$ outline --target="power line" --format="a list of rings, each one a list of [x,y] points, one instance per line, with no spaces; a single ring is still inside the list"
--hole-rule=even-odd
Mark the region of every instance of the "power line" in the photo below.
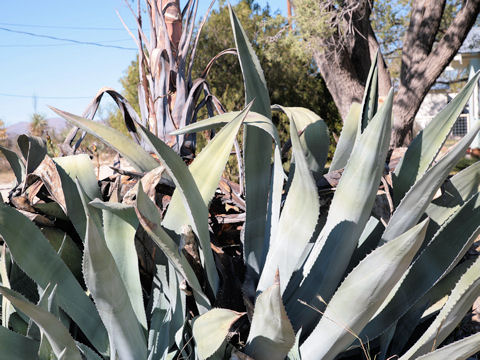
[[[28,24],[10,23],[0,22],[0,25],[4,26],[25,27],[35,28],[58,29],[83,30],[107,31],[125,31],[125,29],[121,27],[89,27],[67,26],[62,26],[44,25]]]
[[[65,96],[44,96],[28,95],[12,94],[4,93],[0,93],[0,96],[8,97],[25,98],[32,98],[43,99],[51,99],[49,100],[56,99],[56,100],[63,99],[67,99],[71,100],[78,99],[90,99],[94,97],[90,96],[89,97],[83,96],[75,96],[77,97],[71,96],[73,97]]]
[[[114,45],[108,45],[95,42],[83,41],[75,40],[73,39],[61,38],[53,36],[34,33],[11,29],[3,27],[0,27],[0,30],[8,32],[21,34],[35,37],[51,39],[52,40],[68,42],[77,44],[94,46],[101,47],[110,48],[114,48],[124,50],[132,50],[136,51],[136,48],[132,48]]]
[[[48,47],[55,47],[72,46],[79,45],[81,44],[71,43],[63,43],[59,44],[0,44],[0,48],[26,48],[41,47],[39,48]],[[99,44],[110,43],[118,42],[131,41],[132,39],[130,38],[128,39],[115,40],[103,41],[98,41]]]

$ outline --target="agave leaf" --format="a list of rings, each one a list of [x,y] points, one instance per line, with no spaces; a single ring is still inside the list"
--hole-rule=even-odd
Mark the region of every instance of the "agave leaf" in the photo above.
[[[372,62],[366,82],[364,95],[362,103],[362,110],[361,121],[359,122],[358,133],[359,134],[363,133],[368,124],[373,118],[377,111],[379,91],[378,90],[378,49]]]
[[[147,197],[143,190],[143,186],[138,186],[137,199],[135,210],[139,219],[140,223],[152,239],[160,248],[181,276],[185,278],[194,291],[196,302],[206,309],[210,308],[209,300],[205,295],[191,266],[188,262],[176,243],[161,226],[161,219],[160,214],[154,203]]]
[[[26,174],[32,173],[38,166],[40,164],[47,153],[46,145],[43,139],[39,137],[34,136],[20,135],[17,140],[18,145],[26,162]]]
[[[0,293],[7,298],[13,305],[32,319],[46,335],[56,356],[59,356],[61,352],[65,349],[68,359],[75,359],[82,360],[81,356],[76,347],[73,339],[66,328],[62,325],[58,319],[47,311],[38,306],[34,305],[23,299],[15,292],[7,288],[0,286]]]
[[[457,264],[480,233],[480,228],[478,221],[480,214],[480,194],[477,194],[461,207],[442,227],[433,239],[421,253],[410,267],[401,283],[389,296],[388,300],[383,306],[381,310],[370,322],[361,334],[362,339],[373,339],[390,326],[392,322],[400,317],[438,281],[442,278]]]
[[[100,191],[91,160],[86,154],[77,155],[62,157],[53,159],[56,165],[56,168],[61,184],[53,183],[50,186],[61,186],[65,203],[65,209],[77,232],[83,241],[85,236],[86,224],[86,218],[82,207],[78,206],[81,202],[80,196],[75,184],[76,178],[80,182],[90,198],[96,198],[101,196]]]
[[[455,122],[463,110],[478,81],[480,72],[478,72],[467,84],[455,98],[415,137],[397,166],[393,175],[393,182],[394,198],[395,204],[399,204],[401,200],[413,184],[420,179],[423,175],[431,166],[440,149],[443,145]]]
[[[25,179],[26,175],[26,167],[24,163],[21,159],[15,152],[8,149],[2,146],[0,146],[0,150],[3,154],[9,163],[10,166],[16,178],[17,184],[21,184]]]
[[[420,218],[433,198],[437,190],[447,177],[452,169],[458,162],[480,129],[480,122],[477,122],[472,128],[467,135],[454,146],[452,150],[427,171],[412,187],[407,193],[395,211],[382,237],[382,241],[388,241],[402,233],[407,229],[417,223]]]
[[[39,360],[49,360],[55,356],[55,354],[50,343],[48,339],[47,334],[40,329],[37,330],[41,333],[38,355]],[[56,287],[52,287],[49,283],[41,295],[39,302],[37,306],[53,315],[58,319],[58,308],[54,309],[56,312],[51,311],[49,308],[49,297],[55,295]],[[33,321],[31,320],[33,326],[37,327]]]
[[[347,115],[343,123],[343,125],[339,140],[328,172],[330,172],[344,168],[346,166],[352,152],[353,146],[354,146],[361,117],[361,111],[362,109],[361,104],[354,102],[351,106]]]
[[[108,248],[114,259],[123,281],[133,308],[139,322],[146,331],[148,329],[146,315],[144,305],[138,265],[138,258],[135,243],[135,235],[139,222],[133,207],[118,203],[106,203],[96,199],[89,204],[102,210],[104,237]]]
[[[77,342],[76,343],[76,344],[82,355],[83,356],[84,356],[86,360],[104,360],[98,354],[87,346],[81,343]]]
[[[302,359],[300,351],[300,343],[301,329],[297,332],[296,336],[295,343],[288,353],[287,358],[289,360],[300,360]]]
[[[99,227],[101,220],[97,211],[88,204],[88,199],[78,181],[78,187],[87,219],[83,268],[86,285],[91,293],[101,318],[107,329],[110,340],[113,344],[120,358],[131,359],[145,359],[147,355],[147,349],[145,335],[134,311],[118,268]]]
[[[198,354],[201,359],[207,359],[220,349],[224,344],[232,326],[244,314],[227,309],[216,308],[209,311],[194,320],[193,327],[193,336],[197,345],[198,350]]]
[[[316,185],[309,168],[309,164],[301,146],[294,116],[298,114],[293,110],[287,110],[290,118],[290,132],[295,163],[295,170],[292,183],[288,192],[275,236],[270,243],[270,247],[257,289],[261,291],[265,290],[279,268],[281,279],[289,279],[302,255],[305,247],[311,238],[317,223],[320,207]],[[283,293],[287,280],[281,289]]]
[[[38,228],[27,218],[12,208],[0,204],[0,233],[7,244],[14,260],[28,276],[32,278],[37,284],[44,288],[51,282],[57,284],[57,300],[62,308],[78,325],[82,331],[100,353],[106,353],[108,341],[107,334],[94,305],[85,293],[70,271]],[[18,229],[23,229],[19,233]]]
[[[63,231],[56,228],[46,228],[40,229],[45,237],[50,243],[54,249],[56,251],[75,277],[80,283],[83,282],[82,267],[81,263],[82,259],[82,253],[74,242],[68,234]],[[59,249],[61,251],[59,254]]]
[[[368,221],[360,237],[356,248],[353,253],[346,271],[345,270],[345,275],[351,272],[355,266],[377,247],[382,235],[384,228],[383,224],[378,220],[375,217],[371,216]]]
[[[148,347],[149,354],[148,356],[148,360],[159,358],[160,359],[164,357],[168,352],[170,345],[169,341],[170,339],[169,328],[169,324],[171,320],[171,310],[164,310],[159,308],[158,303],[154,303],[152,310],[151,319],[149,332]]]
[[[128,160],[129,164],[134,167],[137,171],[146,172],[158,167],[158,163],[151,157],[149,153],[131,139],[118,131],[102,124],[60,110],[52,107],[50,109],[72,124],[96,137],[103,142],[117,151]]]
[[[313,358],[332,359],[351,344],[356,339],[354,334],[358,334],[370,320],[409,265],[414,256],[420,247],[425,235],[428,223],[427,219],[394,240],[376,249],[360,262],[346,278],[332,297],[320,321],[313,331],[300,347],[303,358]]]
[[[477,162],[458,173],[446,181],[442,186],[442,195],[431,202],[424,213],[431,219],[424,244],[428,244],[435,235],[441,226],[469,199],[480,191],[480,162]]]
[[[400,359],[403,360],[414,358],[427,353],[438,346],[445,339],[461,320],[474,301],[480,294],[480,258],[478,258],[470,268],[465,273],[452,291],[446,303],[434,321],[417,341]]]
[[[215,295],[218,288],[218,275],[212,253],[208,226],[208,210],[203,200],[200,192],[192,175],[183,161],[172,149],[140,124],[137,129],[142,136],[152,147],[175,184],[177,189],[182,196],[183,203],[187,211],[192,228],[199,240],[201,251],[200,255],[210,285]]]
[[[5,243],[1,246],[0,263],[0,283],[7,288],[11,289],[9,276],[8,278],[6,251],[6,247]],[[15,312],[15,311],[9,302],[6,298],[2,297],[1,310],[2,308],[1,317],[2,323],[1,325],[6,328],[9,328],[9,321],[11,314]]]
[[[445,346],[427,354],[421,356],[416,359],[421,360],[462,360],[466,359],[480,351],[480,333],[475,334],[467,337]]]
[[[442,186],[443,193],[440,197],[432,201],[428,206],[425,212],[434,222],[440,226],[442,224],[469,199],[480,191],[480,162],[476,162],[455,175],[447,182]]]
[[[251,252],[251,256],[254,256],[253,262],[256,262],[256,254],[260,252],[260,245],[262,245],[262,254],[260,258],[260,267],[262,269],[269,246],[268,240],[274,237],[278,224],[280,213],[281,198],[283,187],[283,183],[285,176],[283,169],[280,152],[280,141],[277,130],[275,126],[270,119],[260,114],[256,113],[250,111],[246,116],[244,123],[248,127],[256,127],[264,131],[271,136],[274,141],[274,157],[272,173],[273,173],[273,178],[270,185],[270,195],[268,201],[266,232],[266,240],[263,244],[255,244],[255,252]],[[183,128],[172,133],[173,134],[178,134],[212,129],[224,125],[236,117],[240,113],[236,112],[232,112],[217,116],[191,124]]]
[[[0,360],[16,360],[35,359],[37,355],[39,344],[38,342],[27,337],[21,335],[2,326],[0,326]]]
[[[246,212],[244,244],[244,256],[248,266],[254,273],[259,274],[263,260],[263,251],[267,228],[267,220],[266,215],[271,173],[270,168],[272,149],[272,143],[270,137],[262,131],[254,127],[246,127],[244,133],[245,184],[246,206]],[[229,4],[230,17],[238,55],[244,81],[246,103],[255,100],[251,110],[271,119],[270,100],[265,78],[258,59],[236,15]]]
[[[225,125],[232,121],[233,119],[237,118],[241,111],[234,111],[218,115],[199,121],[190,124],[186,126],[174,131],[169,134],[172,135],[180,135],[197,132],[214,129]],[[248,119],[253,114],[250,112],[246,115]]]
[[[245,87],[246,99],[246,103],[249,103],[255,99],[255,103],[252,107],[252,111],[257,112],[271,119],[270,100],[268,90],[264,75],[259,61],[252,46],[235,13],[230,5],[229,6],[230,18],[240,64],[242,71]]]
[[[473,263],[473,259],[462,262],[426,293],[423,297],[418,300],[412,308],[396,322],[396,328],[395,335],[390,348],[390,354],[399,354],[404,348],[418,324],[422,321],[421,317],[425,310],[431,305],[436,303],[446,296],[448,296],[460,278]]]
[[[214,194],[229,157],[235,140],[240,127],[252,104],[250,104],[231,121],[219,131],[216,135],[197,156],[188,168],[196,183],[204,202],[207,207]],[[185,224],[191,225],[191,221],[188,217],[186,210],[181,197],[180,190],[176,190],[171,199],[163,224],[166,228],[174,230],[178,233]]]
[[[255,303],[254,313],[246,346],[245,353],[257,360],[283,360],[287,355],[295,343],[295,334],[282,302],[278,272],[275,277],[274,284],[258,296]]]
[[[393,94],[391,90],[389,96],[380,110],[371,121],[356,143],[350,160],[339,183],[330,207],[327,221],[313,247],[303,267],[303,272],[292,278],[285,293],[288,299],[287,308],[297,330],[302,325],[304,335],[308,335],[318,318],[318,314],[297,303],[298,298],[310,304],[316,306],[314,302],[317,295],[328,301],[333,294],[343,276],[360,237],[369,218],[380,180],[383,173],[383,166],[378,165],[384,163],[388,149],[391,126],[391,113]]]
[[[322,175],[328,154],[329,146],[329,137],[327,125],[325,123],[317,114],[305,108],[299,107],[285,107],[277,105],[272,106],[272,110],[279,110],[284,112],[289,117],[290,121],[294,121],[297,129],[301,134],[299,137],[306,159],[309,168],[313,173],[316,178]]]

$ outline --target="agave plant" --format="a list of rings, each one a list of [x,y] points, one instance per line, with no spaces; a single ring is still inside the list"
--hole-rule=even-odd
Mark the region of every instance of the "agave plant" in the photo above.
[[[112,89],[104,88],[99,91],[85,111],[83,117],[93,119],[104,94],[110,95],[117,104],[125,120],[126,126],[136,141],[140,141],[136,135],[132,121],[138,121],[184,157],[192,158],[195,153],[196,140],[195,134],[172,136],[171,132],[196,121],[199,110],[205,107],[211,117],[215,111],[224,111],[220,101],[211,93],[207,80],[209,70],[218,58],[226,54],[235,54],[235,49],[227,49],[214,57],[206,66],[199,78],[192,78],[192,72],[197,50],[200,34],[215,0],[212,0],[194,36],[195,24],[199,0],[189,0],[183,9],[180,9],[180,0],[137,0],[138,9],[135,13],[128,1],[124,1],[132,13],[138,26],[137,37],[125,26],[138,47],[139,79],[138,93],[140,112],[138,116],[125,98]],[[65,154],[75,153],[86,134],[84,131],[76,142],[77,128],[73,128],[62,145],[62,149]],[[146,26],[141,14],[146,12],[148,21]],[[145,27],[149,27],[149,36],[145,32]],[[144,3],[144,9],[140,6]]]
[[[480,233],[480,166],[477,162],[449,179],[449,174],[480,129],[478,124],[442,158],[437,155],[478,81],[478,73],[446,108],[416,137],[392,172],[386,163],[391,129],[392,91],[379,108],[376,63],[372,65],[362,105],[354,105],[346,121],[328,174],[324,172],[328,149],[328,135],[324,122],[308,109],[271,106],[262,70],[236,15],[231,11],[232,26],[245,83],[247,105],[243,111],[218,115],[172,132],[173,136],[222,127],[217,134],[188,167],[179,155],[132,116],[129,129],[154,153],[159,162],[133,140],[106,126],[60,110],[54,110],[75,126],[95,136],[122,154],[143,177],[125,193],[117,180],[107,197],[98,186],[91,163],[85,154],[52,159],[37,149],[43,149],[40,139],[23,137],[20,142],[26,162],[2,148],[17,176],[20,191],[10,193],[11,206],[19,201],[17,193],[25,194],[26,203],[44,214],[31,220],[9,205],[0,205],[0,233],[4,241],[1,266],[2,322],[0,329],[0,358],[123,359],[331,359],[348,356],[386,359],[394,354],[403,359],[464,359],[480,350],[480,334],[475,334],[445,346],[441,346],[480,294],[480,258],[464,256]],[[213,213],[208,211],[240,127],[244,129],[245,197],[245,218],[240,235],[244,267],[230,277],[234,253],[217,241]],[[271,111],[280,111],[288,115],[293,159],[287,177],[283,171],[280,139],[271,119]],[[143,274],[139,243],[146,248],[151,241],[152,273]],[[158,196],[158,185],[175,187],[167,208]],[[383,198],[389,206],[379,217],[371,208]]]

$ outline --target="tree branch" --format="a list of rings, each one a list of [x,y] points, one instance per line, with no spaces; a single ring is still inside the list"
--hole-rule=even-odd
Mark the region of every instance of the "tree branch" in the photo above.
[[[437,78],[448,64],[450,63],[462,44],[476,20],[476,16],[480,10],[480,0],[467,0],[464,5],[448,28],[436,47],[425,60],[424,66],[427,78]]]

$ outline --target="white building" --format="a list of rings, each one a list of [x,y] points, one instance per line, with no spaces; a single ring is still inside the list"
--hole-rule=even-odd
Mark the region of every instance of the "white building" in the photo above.
[[[471,78],[480,68],[480,27],[474,27],[469,33],[456,56],[446,70],[466,74]],[[414,129],[417,131],[425,126],[456,94],[449,91],[450,89],[448,85],[436,83],[424,100],[415,119],[415,125]],[[464,136],[474,122],[480,121],[479,104],[479,93],[477,84],[468,105],[455,124],[451,136],[458,137]],[[480,134],[475,139],[471,144],[471,148],[480,148]]]

